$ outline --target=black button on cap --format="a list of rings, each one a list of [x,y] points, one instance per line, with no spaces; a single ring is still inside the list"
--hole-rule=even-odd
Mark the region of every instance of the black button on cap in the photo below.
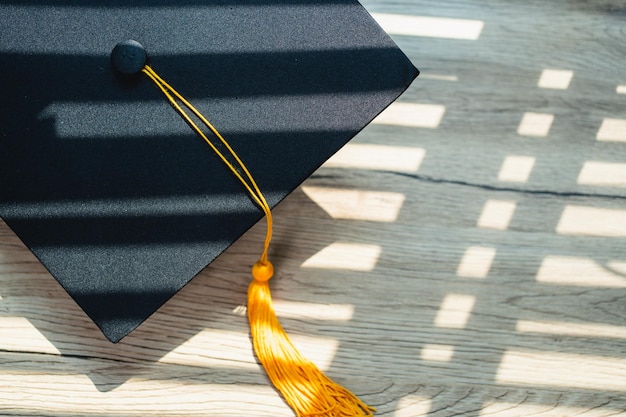
[[[111,59],[113,67],[119,72],[123,74],[137,74],[144,66],[147,59],[147,54],[145,48],[138,42],[134,40],[127,40],[117,44],[114,48],[111,54]]]

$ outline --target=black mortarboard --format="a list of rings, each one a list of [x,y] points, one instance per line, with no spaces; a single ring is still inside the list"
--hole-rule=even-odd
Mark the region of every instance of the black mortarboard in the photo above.
[[[135,328],[263,216],[262,206],[271,225],[269,208],[283,199],[403,92],[417,75],[417,70],[356,0],[0,0],[0,215],[111,341],[117,342]],[[371,409],[328,379],[294,350],[273,312],[267,281],[272,275],[267,255],[271,226],[262,256],[254,267],[248,307],[255,352],[274,383],[298,415],[332,409],[347,415],[371,415]],[[211,121],[245,164],[229,169],[196,134],[171,107],[165,97],[177,90]],[[247,167],[270,205],[262,203],[261,191],[245,190],[235,176]],[[201,114],[186,121],[192,127]]]
[[[417,70],[356,0],[0,0],[0,215],[111,341],[118,341],[135,328],[263,216],[238,181],[176,113],[145,74],[126,76],[113,69],[110,53],[119,42],[132,38],[146,47],[149,65],[207,116],[245,162],[273,207],[402,93],[417,75]]]

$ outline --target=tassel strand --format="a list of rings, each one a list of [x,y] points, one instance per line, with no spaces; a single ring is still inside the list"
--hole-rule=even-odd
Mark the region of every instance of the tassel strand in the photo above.
[[[323,416],[334,417],[373,416],[374,408],[368,406],[347,389],[337,384],[320,371],[315,364],[303,357],[291,341],[278,320],[273,307],[268,281],[259,280],[255,277],[248,289],[248,313],[255,352],[271,381],[298,417],[312,417]]]

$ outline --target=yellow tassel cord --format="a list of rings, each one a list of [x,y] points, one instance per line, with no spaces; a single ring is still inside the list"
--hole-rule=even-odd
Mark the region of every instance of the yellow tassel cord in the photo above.
[[[142,70],[160,89],[174,108],[200,137],[204,140],[247,190],[253,200],[264,212],[267,222],[267,230],[262,254],[252,268],[253,279],[248,289],[248,314],[255,353],[272,382],[298,417],[334,417],[373,416],[374,408],[368,406],[347,389],[335,383],[320,371],[315,365],[300,354],[288,337],[275,314],[268,282],[274,272],[272,263],[268,260],[268,250],[272,235],[272,214],[267,202],[249,171],[228,143],[207,119],[150,67],[146,65]],[[194,115],[216,136],[244,174],[242,175],[229,160],[203,132],[183,109],[176,99],[180,101]]]

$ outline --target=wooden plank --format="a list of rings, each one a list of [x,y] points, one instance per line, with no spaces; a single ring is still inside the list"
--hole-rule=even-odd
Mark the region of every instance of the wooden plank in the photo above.
[[[348,386],[385,416],[626,416],[626,290],[626,245],[619,220],[626,211],[626,190],[615,168],[626,162],[626,143],[596,139],[604,120],[626,120],[626,96],[616,93],[626,82],[623,68],[623,6],[613,1],[530,2],[465,0],[435,3],[422,0],[367,0],[363,4],[375,14],[467,20],[484,23],[476,40],[414,35],[404,27],[394,38],[424,73],[389,112],[363,131],[343,155],[322,168],[275,210],[276,226],[272,252],[277,271],[272,286],[281,321],[298,346],[334,379]],[[269,384],[252,353],[245,314],[248,269],[264,236],[263,223],[256,226],[127,338],[113,346],[5,225],[0,222],[0,414],[8,416],[287,416],[294,415]],[[547,88],[540,78],[549,69],[572,73],[566,88]],[[528,126],[519,126],[527,113],[552,116],[540,117]]]

